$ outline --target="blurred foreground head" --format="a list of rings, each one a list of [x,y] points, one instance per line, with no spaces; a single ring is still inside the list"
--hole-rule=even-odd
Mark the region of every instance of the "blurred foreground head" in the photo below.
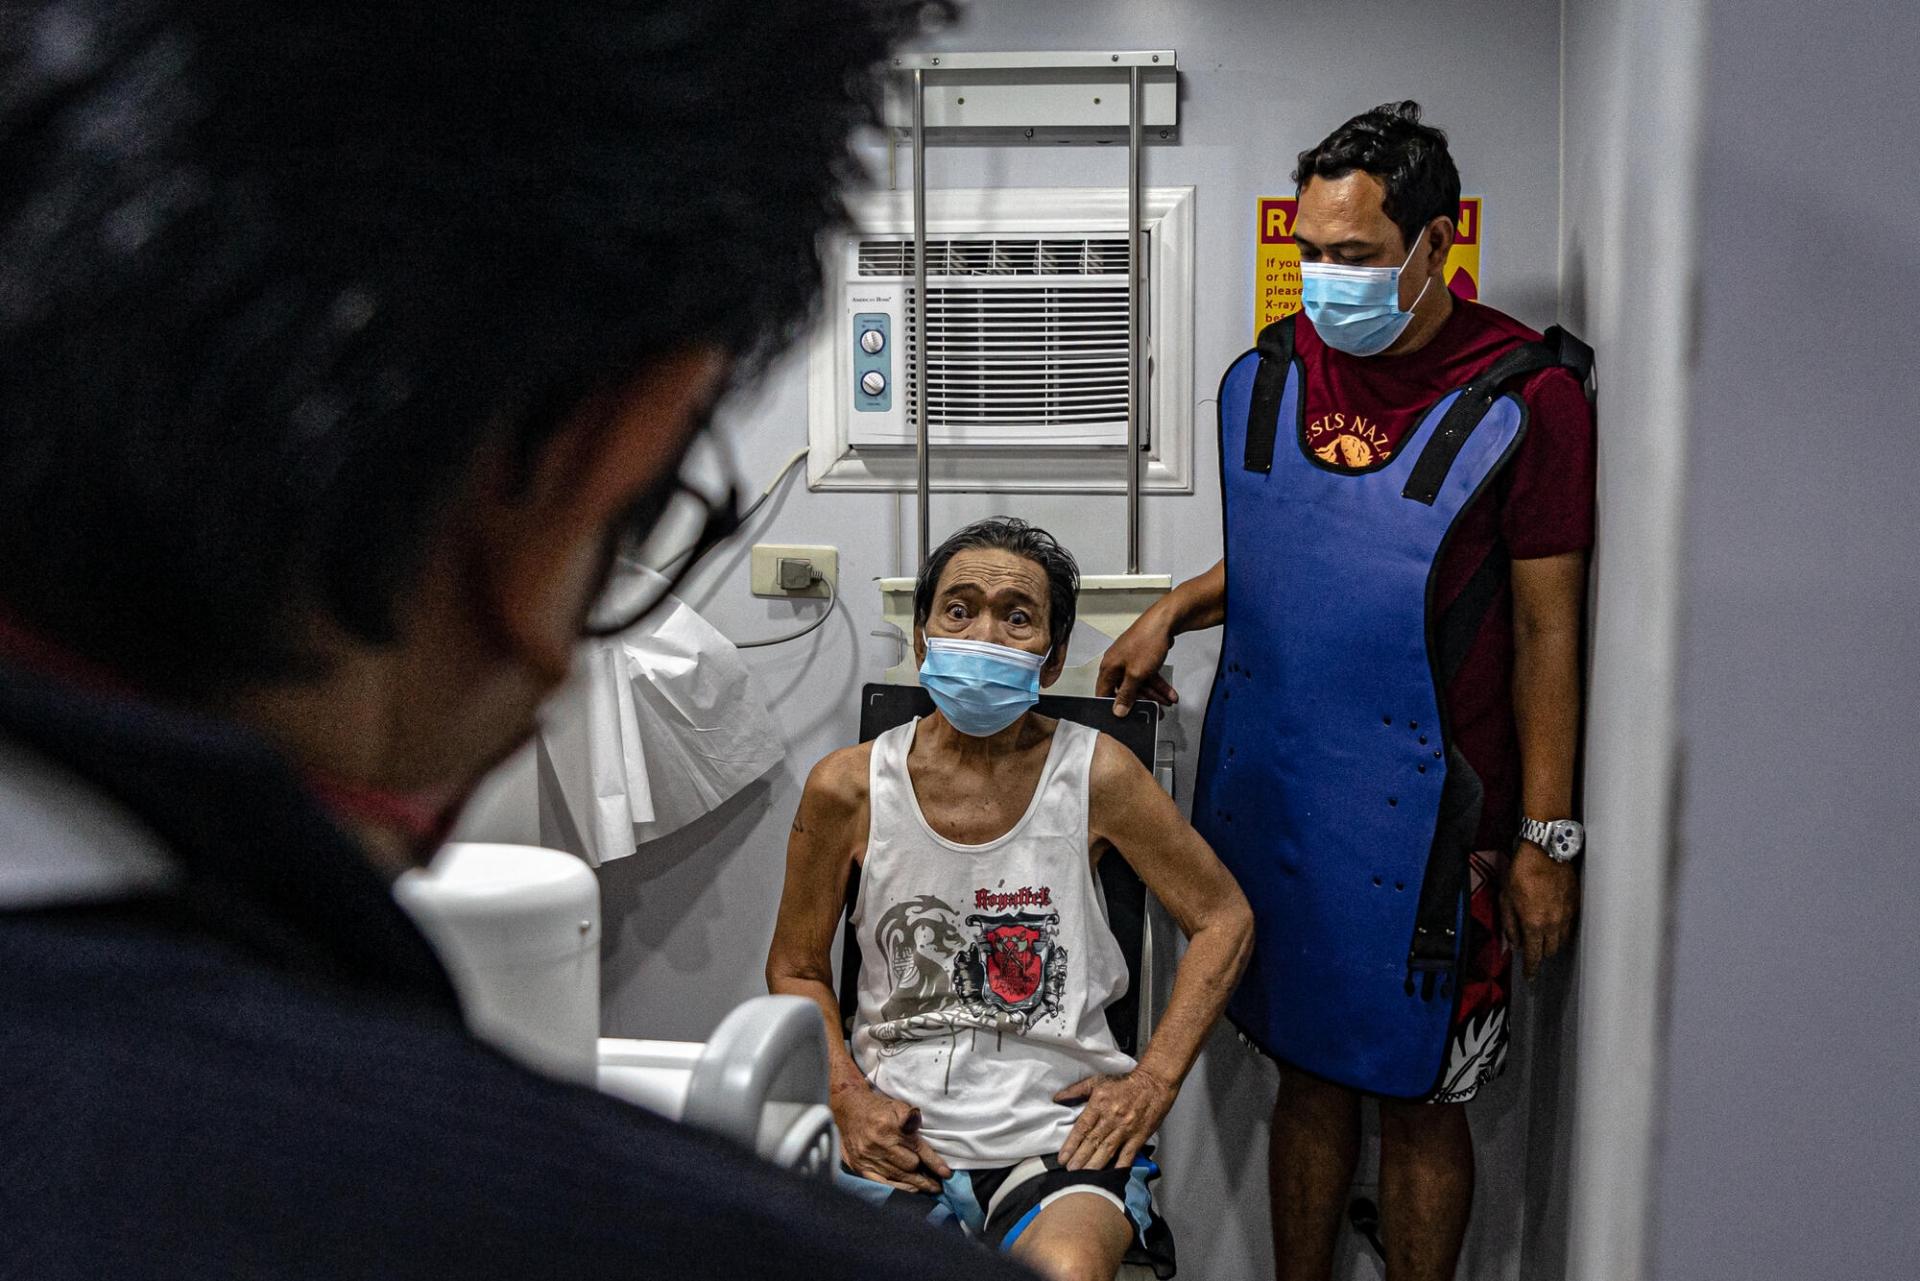
[[[576,628],[622,511],[643,520],[712,400],[789,342],[817,300],[819,235],[841,218],[850,132],[871,114],[874,67],[919,19],[918,6],[867,0],[680,0],[672,3],[301,0],[72,0],[0,7],[0,617],[163,697],[198,702],[327,674],[345,654],[406,643],[425,577],[452,578],[510,649]],[[539,606],[568,616],[552,623],[512,615]]]
[[[511,747],[565,667],[617,544],[652,523],[712,402],[791,341],[818,299],[820,236],[842,219],[851,132],[873,116],[877,68],[925,7],[891,0],[663,1],[68,0],[0,9],[0,626],[103,668],[146,696],[214,708],[259,726],[312,766],[381,786],[440,787]]]

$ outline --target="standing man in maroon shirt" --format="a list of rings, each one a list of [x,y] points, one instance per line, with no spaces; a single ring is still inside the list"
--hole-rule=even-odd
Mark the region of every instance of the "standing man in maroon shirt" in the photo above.
[[[1474,1157],[1464,1104],[1505,1065],[1510,960],[1518,951],[1528,977],[1567,943],[1577,909],[1580,829],[1571,820],[1581,693],[1579,674],[1588,555],[1593,535],[1595,441],[1591,411],[1582,386],[1565,368],[1550,368],[1507,384],[1523,401],[1527,418],[1519,446],[1452,526],[1431,575],[1431,617],[1441,616],[1484,564],[1509,564],[1440,697],[1453,746],[1479,776],[1484,795],[1470,862],[1456,1009],[1438,1085],[1425,1100],[1381,1099],[1381,1209],[1389,1281],[1452,1278],[1473,1198]],[[1542,336],[1496,310],[1452,295],[1443,276],[1459,206],[1459,177],[1444,136],[1408,101],[1358,115],[1298,158],[1296,237],[1309,285],[1306,310],[1291,327],[1304,400],[1298,416],[1299,450],[1326,471],[1362,477],[1389,465],[1439,400],[1487,372],[1498,358]],[[1326,1281],[1358,1152],[1362,1091],[1297,1069],[1284,1061],[1272,1127],[1270,1171],[1277,1278],[1285,1281]],[[1101,687],[1123,715],[1137,695],[1179,701],[1159,671],[1176,636],[1227,619],[1226,559],[1158,603],[1112,646],[1102,665]],[[1387,276],[1348,268],[1398,269],[1397,305],[1390,287],[1374,311],[1348,305],[1315,307],[1315,266],[1339,267],[1322,278],[1384,282]],[[1351,542],[1351,576],[1370,573],[1365,531]],[[1294,424],[1282,418],[1277,451],[1291,451]],[[1285,558],[1286,548],[1262,547],[1264,558]]]

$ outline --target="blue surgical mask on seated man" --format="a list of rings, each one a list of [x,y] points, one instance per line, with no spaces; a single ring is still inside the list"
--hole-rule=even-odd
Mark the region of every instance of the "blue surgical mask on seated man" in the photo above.
[[[1049,656],[987,642],[945,638],[926,638],[926,656],[920,668],[920,681],[942,714],[959,732],[976,737],[989,737],[1011,724],[1038,702],[1040,674]]]
[[[1400,337],[1412,319],[1413,308],[1399,309],[1399,278],[1425,241],[1425,227],[1400,267],[1371,267],[1302,262],[1302,305],[1318,336],[1330,347],[1362,358],[1380,353]],[[1433,280],[1431,275],[1412,305],[1416,308]]]

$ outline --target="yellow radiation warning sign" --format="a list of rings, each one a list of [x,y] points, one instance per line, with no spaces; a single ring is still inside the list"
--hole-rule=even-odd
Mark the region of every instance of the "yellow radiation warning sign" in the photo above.
[[[1292,234],[1298,203],[1296,198],[1260,198],[1257,203],[1257,238],[1254,334],[1265,326],[1301,308],[1300,255]],[[1456,224],[1456,237],[1445,267],[1446,284],[1458,297],[1473,300],[1480,295],[1483,198],[1463,196]]]

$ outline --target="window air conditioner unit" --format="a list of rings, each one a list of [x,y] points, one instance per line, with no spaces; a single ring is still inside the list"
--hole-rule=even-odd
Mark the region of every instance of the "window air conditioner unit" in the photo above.
[[[1124,235],[943,236],[926,244],[928,300],[925,324],[928,422],[931,442],[937,446],[1117,446],[1126,444],[1129,341],[1128,251]],[[854,447],[913,446],[920,389],[916,384],[914,254],[910,236],[865,236],[845,241],[846,303],[854,378],[847,436]]]
[[[810,368],[810,480],[823,487],[908,487],[922,389],[917,384],[915,345],[925,333],[927,420],[937,488],[1105,490],[1120,482],[1127,435],[1129,294],[1124,192],[1101,189],[999,189],[929,191],[926,324],[919,326],[909,208],[899,192],[873,193],[855,208],[855,228],[828,245],[829,311],[815,337]],[[1184,489],[1190,486],[1191,188],[1150,190],[1143,202],[1141,426],[1147,489]]]

